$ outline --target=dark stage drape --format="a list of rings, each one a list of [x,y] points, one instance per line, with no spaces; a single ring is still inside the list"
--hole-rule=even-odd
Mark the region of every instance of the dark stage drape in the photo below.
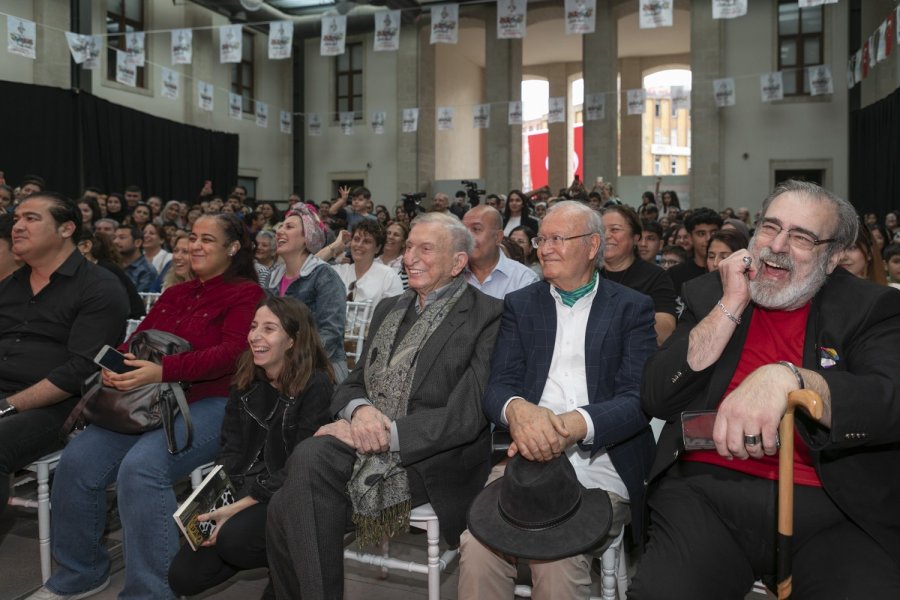
[[[872,211],[882,217],[889,211],[900,209],[900,87],[889,96],[867,107],[850,112],[850,200],[862,215]]]
[[[85,186],[95,186],[107,192],[124,190],[127,185],[135,184],[142,188],[145,198],[156,194],[164,200],[175,199],[193,202],[207,179],[212,181],[215,193],[228,194],[238,179],[239,136],[177,123],[124,107],[82,92],[35,85],[0,81],[0,115],[4,118],[3,141],[0,145],[0,170],[5,172],[7,182],[15,186],[25,174],[41,175],[46,181],[49,188],[76,198]]]

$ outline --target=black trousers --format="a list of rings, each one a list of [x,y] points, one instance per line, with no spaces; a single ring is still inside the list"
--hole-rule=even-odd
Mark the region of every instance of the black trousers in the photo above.
[[[333,436],[309,437],[296,447],[288,461],[288,475],[282,487],[272,498],[268,512],[267,543],[271,576],[277,598],[285,600],[340,600],[343,596],[343,536],[352,529],[351,512],[352,508],[346,489],[356,457],[356,451]],[[414,471],[408,469],[412,507],[428,502],[423,482]]]
[[[56,404],[25,411],[0,419],[0,515],[6,506],[9,492],[9,476],[45,455],[64,446],[60,432],[66,419],[77,402],[77,398],[70,398]]]
[[[266,521],[267,504],[259,503],[244,509],[226,521],[219,532],[215,546],[198,548],[195,553],[187,543],[183,545],[170,566],[168,578],[170,586],[178,596],[193,596],[226,581],[239,571],[267,566],[265,529]]]
[[[698,463],[682,462],[673,466],[651,491],[648,502],[650,510],[649,542],[628,593],[629,600],[666,599],[717,600],[744,599],[756,579],[763,579],[768,585],[775,582],[775,555],[777,528],[777,482],[758,478],[720,467]],[[797,600],[900,598],[900,568],[885,550],[841,512],[822,489],[797,485],[795,489],[792,570],[793,598]]]

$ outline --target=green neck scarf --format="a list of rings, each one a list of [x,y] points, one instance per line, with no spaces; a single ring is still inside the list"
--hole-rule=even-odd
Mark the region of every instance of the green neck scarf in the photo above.
[[[584,285],[572,291],[565,291],[555,287],[555,289],[559,295],[564,305],[571,308],[577,301],[591,292],[596,286],[598,279],[598,275],[596,271],[590,281]]]

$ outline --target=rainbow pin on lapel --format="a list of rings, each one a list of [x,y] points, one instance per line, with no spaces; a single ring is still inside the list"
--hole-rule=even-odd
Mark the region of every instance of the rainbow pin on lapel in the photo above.
[[[840,359],[840,357],[835,349],[826,347],[818,347],[819,352],[820,366],[824,369],[829,369],[835,366]]]

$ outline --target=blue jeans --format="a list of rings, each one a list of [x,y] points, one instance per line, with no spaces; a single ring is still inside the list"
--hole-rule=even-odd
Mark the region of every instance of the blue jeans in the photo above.
[[[106,519],[106,488],[115,481],[117,485],[118,505],[124,536],[125,584],[119,598],[167,599],[175,597],[167,582],[168,568],[179,548],[180,534],[172,516],[177,508],[173,485],[197,467],[215,459],[219,448],[219,439],[226,398],[213,396],[189,405],[193,423],[193,441],[190,447],[174,455],[168,453],[164,431],[160,429],[137,435],[115,433],[97,426],[90,426],[67,445],[56,471],[51,493],[52,509],[51,540],[53,555],[59,566],[45,585],[55,593],[67,595],[90,590],[104,582],[109,575],[109,556],[102,542]],[[181,445],[185,439],[184,423],[180,414],[176,422],[176,437]]]

